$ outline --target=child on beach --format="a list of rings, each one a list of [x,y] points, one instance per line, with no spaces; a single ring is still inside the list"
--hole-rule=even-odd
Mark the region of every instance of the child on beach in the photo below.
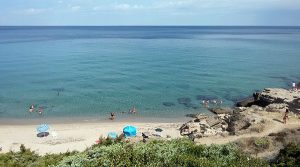
[[[286,111],[284,115],[283,120],[283,121],[285,125],[288,118],[289,109],[286,109]]]
[[[34,110],[34,104],[32,104],[29,108],[29,112],[33,112]]]

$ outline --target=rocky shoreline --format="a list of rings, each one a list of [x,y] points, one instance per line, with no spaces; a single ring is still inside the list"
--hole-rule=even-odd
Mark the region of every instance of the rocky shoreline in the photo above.
[[[199,138],[218,135],[223,136],[244,134],[250,132],[260,132],[264,130],[266,121],[268,121],[261,116],[260,113],[265,112],[280,112],[284,113],[288,108],[290,112],[291,111],[290,115],[294,114],[299,116],[300,112],[300,90],[288,90],[280,88],[266,88],[261,92],[257,92],[253,93],[253,97],[239,101],[234,108],[209,108],[215,115],[212,116],[200,114],[196,115],[192,115],[193,119],[183,124],[179,129],[182,136],[187,136],[193,140]]]

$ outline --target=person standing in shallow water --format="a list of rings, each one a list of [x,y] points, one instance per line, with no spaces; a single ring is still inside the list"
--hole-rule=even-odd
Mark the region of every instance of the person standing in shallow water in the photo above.
[[[40,114],[42,114],[42,107],[39,107],[38,112]]]
[[[29,108],[29,112],[31,112],[31,114],[34,110],[34,104],[32,104]]]
[[[111,112],[111,116],[110,119],[113,120],[115,119],[115,113],[113,112]]]
[[[134,113],[136,113],[136,109],[134,105],[132,109],[130,109],[130,113],[136,114]]]
[[[283,118],[283,123],[286,124],[288,117],[289,109],[286,109],[286,111]]]

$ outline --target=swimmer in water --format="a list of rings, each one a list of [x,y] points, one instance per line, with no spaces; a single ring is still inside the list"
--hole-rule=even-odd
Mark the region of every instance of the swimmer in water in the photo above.
[[[39,107],[38,109],[38,113],[41,114],[42,114],[42,107]]]
[[[34,104],[32,104],[29,108],[29,112],[31,112],[31,114],[34,110]]]
[[[113,120],[115,119],[115,113],[114,112],[111,112],[110,116],[111,115],[110,119]]]
[[[136,113],[136,109],[134,105],[132,109],[130,109],[130,113],[136,114],[134,113]]]

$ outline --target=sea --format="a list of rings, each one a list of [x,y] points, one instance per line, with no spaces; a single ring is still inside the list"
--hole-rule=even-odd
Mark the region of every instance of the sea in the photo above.
[[[216,26],[44,26],[0,26],[0,119],[59,118],[107,118],[111,112],[115,112],[118,118],[127,116],[130,109],[136,107],[136,117],[153,118],[176,118],[183,117],[187,114],[202,113],[208,113],[207,108],[202,104],[202,100],[216,100],[218,104],[209,103],[209,107],[232,107],[238,100],[251,96],[253,92],[269,87],[291,88],[292,82],[300,82],[300,27],[244,27],[228,26],[224,27]],[[29,108],[34,103],[35,113],[28,112]],[[41,115],[36,112],[40,106],[43,110]]]

